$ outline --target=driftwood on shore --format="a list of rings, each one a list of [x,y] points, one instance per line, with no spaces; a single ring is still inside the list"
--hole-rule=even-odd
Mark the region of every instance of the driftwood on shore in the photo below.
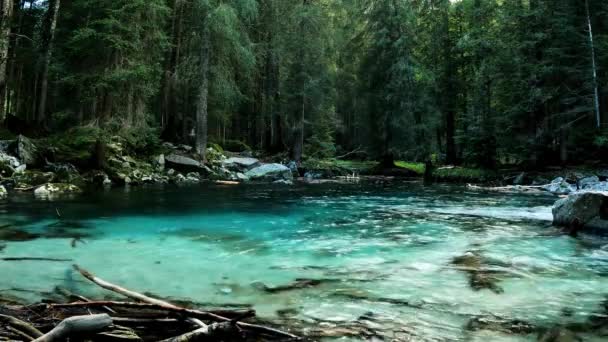
[[[471,184],[467,184],[467,189],[473,190],[484,191],[507,192],[542,192],[545,185],[523,185],[501,186],[494,187],[480,186]]]
[[[269,326],[242,322],[255,317],[255,310],[227,310],[207,311],[179,306],[123,287],[104,280],[74,264],[74,269],[90,281],[103,288],[136,301],[97,301],[74,294],[64,289],[56,290],[72,302],[38,304],[30,306],[0,306],[0,340],[47,342],[84,339],[92,341],[159,341],[182,342],[203,340],[208,341],[271,340],[301,340],[298,336]]]

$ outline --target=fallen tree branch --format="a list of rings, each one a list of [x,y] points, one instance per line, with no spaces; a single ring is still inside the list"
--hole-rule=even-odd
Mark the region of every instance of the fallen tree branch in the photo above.
[[[203,337],[210,338],[218,337],[218,340],[221,340],[223,336],[225,336],[239,332],[235,325],[230,322],[223,322],[221,323],[215,323],[211,325],[203,327],[198,329],[179,336],[167,339],[160,341],[161,342],[182,342],[197,341],[203,338]]]
[[[7,329],[10,332],[25,339],[27,341],[33,341],[34,339],[34,338],[19,330],[11,326],[8,326]]]
[[[73,265],[74,269],[81,273],[85,277],[101,287],[123,295],[127,297],[151,304],[154,304],[159,306],[166,310],[170,310],[182,313],[189,316],[204,319],[208,319],[218,321],[223,321],[228,322],[234,320],[208,312],[183,308],[172,304],[168,302],[157,299],[138,293],[108,282],[79,267],[78,265]],[[264,326],[241,322],[236,322],[236,326],[258,332],[286,337],[292,339],[299,340],[301,337],[280,330]],[[91,305],[92,303],[81,303],[82,306]],[[103,305],[109,305],[106,301]]]
[[[0,322],[7,325],[12,327],[24,333],[33,338],[38,338],[44,334],[30,324],[26,322],[11,316],[5,315],[0,314]]]
[[[62,322],[46,334],[35,339],[34,342],[48,342],[65,340],[71,336],[78,334],[89,333],[96,333],[101,331],[108,327],[112,324],[112,318],[106,314],[97,314],[99,315],[76,316],[64,319]]]
[[[354,154],[362,150],[362,146],[360,146],[355,149],[345,154],[335,157],[335,159],[341,159],[353,154]]]
[[[74,264],[73,268],[86,278],[99,286],[103,288],[123,295],[130,298],[144,302],[161,306],[168,308],[173,308],[175,309],[180,308],[170,303],[157,299],[138,293],[108,282],[79,267],[78,265]]]
[[[467,188],[472,190],[476,190],[499,191],[527,191],[531,190],[538,191],[542,190],[546,185],[531,185],[527,186],[521,185],[506,186],[494,187],[486,187],[469,184],[467,184]]]

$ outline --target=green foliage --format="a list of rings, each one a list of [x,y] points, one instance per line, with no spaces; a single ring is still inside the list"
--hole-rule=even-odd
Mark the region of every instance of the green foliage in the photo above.
[[[47,138],[43,142],[40,146],[45,146],[50,150],[46,154],[54,157],[55,162],[65,162],[80,166],[83,165],[89,165],[93,157],[95,150],[95,146],[98,140],[103,136],[103,132],[99,128],[91,126],[80,126],[67,130],[66,132],[58,133]]]
[[[127,126],[121,128],[117,133],[123,142],[125,147],[127,148],[127,152],[137,155],[148,156],[158,154],[161,149],[161,141],[159,137],[159,132],[157,128],[147,126],[141,127],[135,127]]]
[[[202,81],[208,79],[208,131],[227,151],[249,151],[251,146],[290,161],[305,156],[319,160],[331,160],[336,154],[356,150],[375,159],[385,157],[420,162],[435,154],[435,161],[492,169],[505,163],[532,166],[570,161],[602,160],[608,140],[596,127],[590,45],[584,1],[568,0],[507,1],[503,0],[356,0],[287,1],[283,0],[84,0],[61,2],[49,68],[48,122],[35,122],[41,87],[42,43],[48,33],[47,1],[35,1],[15,9],[12,40],[0,39],[0,49],[11,56],[1,114],[15,114],[26,129],[42,135],[50,133],[49,143],[57,144],[59,158],[84,162],[90,155],[92,141],[118,135],[128,153],[149,154],[158,150],[159,137],[191,144]],[[608,88],[608,1],[588,0],[595,39],[594,49],[600,90]],[[82,125],[89,124],[104,129],[103,135],[96,128],[91,138],[84,138]],[[201,55],[209,56],[209,75],[201,73]],[[403,163],[402,167],[420,171],[417,164]],[[203,37],[209,37],[209,51],[203,51]]]
[[[223,150],[224,150],[232,152],[241,152],[252,151],[252,148],[249,146],[244,142],[239,140],[235,140],[229,139],[222,142],[218,143],[221,147],[223,152]]]
[[[480,183],[492,181],[497,179],[498,175],[496,171],[489,170],[485,169],[475,168],[453,167],[447,168],[438,168],[433,172],[433,176],[437,179],[442,181],[453,182],[467,182]]]

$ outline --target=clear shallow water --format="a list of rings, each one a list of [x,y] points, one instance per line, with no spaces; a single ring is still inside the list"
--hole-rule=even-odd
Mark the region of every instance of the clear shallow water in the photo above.
[[[550,224],[550,207],[556,198],[542,195],[486,194],[448,186],[423,187],[415,182],[388,186],[326,185],[283,187],[253,186],[216,186],[118,189],[49,202],[32,199],[29,195],[14,196],[0,204],[0,216],[6,225],[1,231],[18,229],[39,237],[22,241],[0,241],[0,257],[40,257],[67,258],[108,280],[139,291],[200,302],[207,306],[250,305],[264,318],[325,327],[363,325],[390,337],[426,341],[535,341],[537,334],[510,334],[487,330],[464,329],[471,318],[488,315],[521,320],[543,327],[584,322],[602,313],[601,306],[608,296],[608,239],[587,237],[576,239],[561,235]],[[58,285],[87,296],[100,297],[109,295],[72,272],[71,262],[0,261],[0,295],[11,295],[27,301],[41,300]],[[471,289],[470,274],[451,261],[471,251],[489,261],[482,266],[494,271],[502,293]],[[318,286],[270,293],[263,289],[290,284],[299,278],[323,280]],[[591,332],[584,336],[588,341],[603,340],[599,333]],[[57,220],[56,208],[63,218]],[[74,237],[81,240],[72,245]]]

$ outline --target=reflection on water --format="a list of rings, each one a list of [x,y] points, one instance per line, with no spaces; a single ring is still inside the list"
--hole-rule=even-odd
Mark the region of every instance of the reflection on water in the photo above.
[[[107,279],[141,291],[212,306],[254,307],[260,316],[312,331],[324,327],[316,335],[330,338],[349,336],[353,340],[384,338],[441,341],[534,341],[543,329],[565,327],[588,340],[601,340],[607,325],[605,302],[608,295],[608,241],[595,237],[576,239],[561,235],[550,225],[552,196],[468,192],[463,188],[399,183],[383,188],[364,185],[329,185],[282,187],[242,186],[230,187],[206,186],[187,188],[140,188],[94,192],[80,197],[51,202],[34,200],[25,195],[16,195],[0,203],[0,257],[39,257],[68,258]],[[35,301],[50,295],[57,285],[93,298],[109,295],[73,273],[70,262],[0,261],[0,296]]]

